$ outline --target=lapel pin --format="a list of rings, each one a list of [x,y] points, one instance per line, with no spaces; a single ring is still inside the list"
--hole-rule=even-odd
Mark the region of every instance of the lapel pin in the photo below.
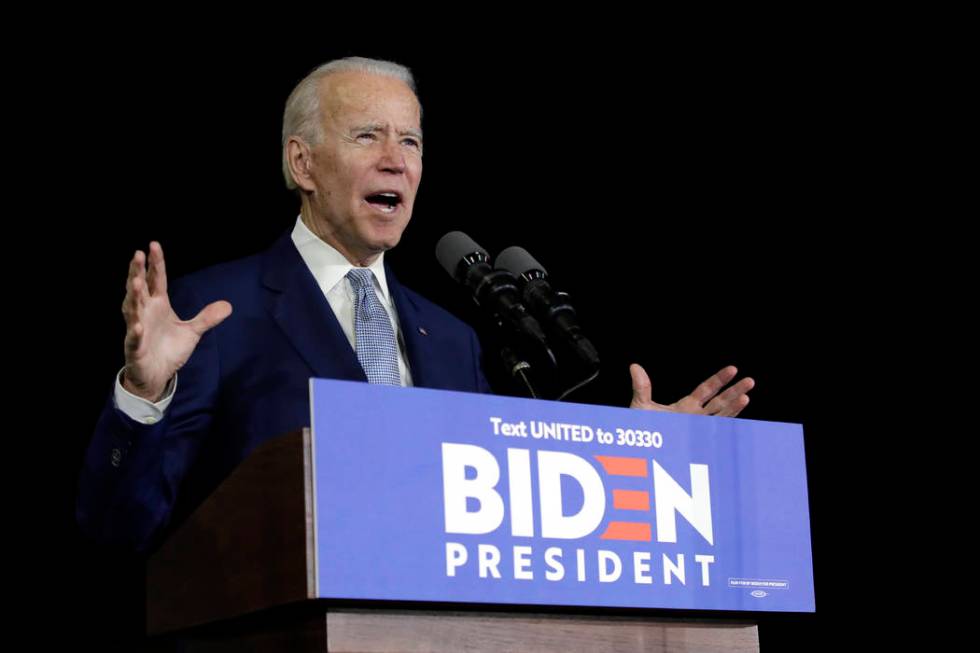
[[[426,336],[428,335],[428,331],[423,327],[418,327],[418,331],[422,336]]]

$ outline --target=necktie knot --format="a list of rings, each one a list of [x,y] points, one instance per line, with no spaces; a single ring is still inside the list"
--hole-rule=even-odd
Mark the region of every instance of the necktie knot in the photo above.
[[[373,288],[373,274],[371,270],[367,268],[353,268],[347,272],[346,276],[350,282],[355,293],[360,293],[369,288]]]

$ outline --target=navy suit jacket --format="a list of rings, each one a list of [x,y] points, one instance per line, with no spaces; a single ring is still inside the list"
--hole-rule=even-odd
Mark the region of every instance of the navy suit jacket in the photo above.
[[[206,334],[185,366],[179,372],[174,399],[160,422],[150,426],[133,421],[115,407],[111,394],[100,416],[81,472],[77,516],[83,531],[96,540],[141,551],[160,542],[168,524],[178,524],[262,441],[310,425],[309,378],[314,377],[366,381],[366,376],[335,315],[287,232],[267,252],[200,271],[171,284],[170,300],[180,318],[189,319],[208,303],[223,299],[233,304],[233,315]],[[415,386],[475,392],[491,391],[481,370],[479,345],[473,330],[441,308],[401,285],[386,267],[387,284],[397,312]]]

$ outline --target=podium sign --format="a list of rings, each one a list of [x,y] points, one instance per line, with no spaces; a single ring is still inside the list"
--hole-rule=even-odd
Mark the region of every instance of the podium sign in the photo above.
[[[311,383],[315,507],[316,595],[325,598],[609,607],[808,612],[815,609],[802,426],[794,424],[676,414],[330,380],[313,379]]]

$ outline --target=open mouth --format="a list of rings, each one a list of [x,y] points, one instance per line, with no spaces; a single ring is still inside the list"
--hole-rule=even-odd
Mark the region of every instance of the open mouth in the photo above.
[[[402,203],[402,197],[398,192],[390,191],[381,192],[372,194],[365,197],[365,201],[372,206],[383,213],[389,214],[395,212]]]

